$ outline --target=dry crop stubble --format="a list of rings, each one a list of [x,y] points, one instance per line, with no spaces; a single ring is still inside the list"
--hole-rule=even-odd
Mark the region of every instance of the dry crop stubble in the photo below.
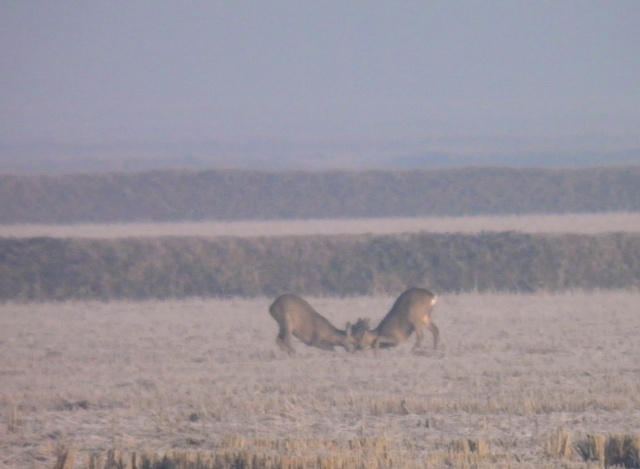
[[[640,417],[640,353],[635,342],[640,333],[639,292],[571,292],[564,294],[515,295],[499,294],[441,295],[433,316],[442,333],[442,350],[410,354],[413,339],[394,349],[351,355],[341,350],[331,353],[296,344],[298,356],[291,358],[276,347],[277,325],[266,311],[272,298],[151,302],[0,304],[0,451],[4,467],[52,468],[60,446],[75,449],[75,467],[85,467],[91,453],[106,455],[108,450],[158,454],[175,451],[197,451],[203,454],[246,451],[248,456],[274,454],[286,447],[287,456],[313,460],[322,457],[347,464],[378,457],[381,445],[407,468],[448,462],[453,467],[555,466],[562,452],[567,467],[583,467],[579,454],[563,454],[561,428],[576,442],[590,435],[637,434]],[[311,304],[336,325],[366,315],[375,323],[387,312],[395,299],[388,297],[308,298]],[[365,449],[347,451],[356,442],[361,442]]]

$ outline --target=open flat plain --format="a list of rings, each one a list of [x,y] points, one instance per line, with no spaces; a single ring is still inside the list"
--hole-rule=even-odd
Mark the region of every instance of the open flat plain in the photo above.
[[[466,294],[441,296],[432,316],[442,333],[442,348],[434,353],[429,334],[422,352],[411,354],[413,339],[397,348],[373,353],[322,352],[295,341],[297,356],[286,356],[275,344],[277,326],[266,310],[273,298],[148,302],[0,304],[0,465],[5,468],[52,469],[61,447],[74,450],[76,468],[86,468],[91,454],[104,454],[109,450],[163,454],[175,452],[206,454],[242,451],[265,458],[287,457],[292,467],[314,467],[322,459],[334,461],[328,467],[595,467],[597,462],[585,463],[572,445],[592,435],[640,434],[640,291],[578,291],[559,294]],[[360,317],[370,317],[374,324],[389,310],[394,297],[356,297],[352,298],[308,298],[312,305],[339,326]]]
[[[418,232],[448,233],[452,232],[467,233],[479,233],[483,231],[516,231],[530,233],[570,233],[591,234],[613,232],[640,232],[640,213],[624,212],[610,212],[612,213],[545,215],[480,216],[408,218],[387,218],[259,221],[154,223],[39,225],[0,225],[0,237],[17,237],[94,238],[109,239],[130,237],[185,236],[198,236],[207,237],[228,236],[245,237],[266,236],[364,234],[370,233],[379,235]]]

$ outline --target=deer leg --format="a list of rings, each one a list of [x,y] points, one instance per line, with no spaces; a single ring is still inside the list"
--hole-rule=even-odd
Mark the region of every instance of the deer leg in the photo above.
[[[287,345],[286,340],[287,339],[284,339],[279,335],[276,341],[277,344],[280,349],[290,354],[294,354],[295,350],[289,345]]]
[[[431,321],[427,326],[427,327],[431,332],[433,336],[434,348],[434,350],[437,350],[437,348],[439,341],[439,329]]]
[[[372,348],[377,351],[380,347],[386,348],[396,346],[398,345],[398,341],[393,337],[389,337],[379,336],[373,341]]]
[[[374,356],[377,356],[380,344],[380,340],[381,340],[380,336],[379,336],[375,338],[371,345],[372,350],[373,348]]]
[[[416,335],[416,341],[412,349],[412,351],[414,351],[418,350],[421,346],[422,342],[424,338],[424,331],[422,327],[423,326],[418,326],[414,328]]]
[[[294,354],[295,350],[292,345],[292,336],[290,323],[287,321],[284,326],[280,328],[279,334],[276,342],[279,347],[284,351],[290,354]]]
[[[313,344],[316,347],[322,350],[329,351],[334,351],[334,346],[326,342],[324,342],[320,341]]]

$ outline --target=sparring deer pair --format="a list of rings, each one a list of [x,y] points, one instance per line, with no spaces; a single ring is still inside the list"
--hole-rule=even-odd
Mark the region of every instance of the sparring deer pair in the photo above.
[[[428,290],[417,288],[411,288],[399,296],[388,313],[374,330],[369,328],[369,319],[359,319],[355,324],[347,323],[344,330],[337,329],[333,324],[317,312],[301,297],[291,294],[284,294],[277,298],[269,308],[269,312],[279,325],[279,331],[276,342],[281,349],[291,354],[295,353],[292,343],[292,337],[295,337],[305,344],[325,350],[332,350],[338,345],[350,352],[357,350],[385,348],[396,346],[407,340],[415,330],[416,342],[412,350],[418,350],[424,338],[424,325],[433,333],[434,349],[438,349],[439,331],[431,319],[431,312],[438,298]]]

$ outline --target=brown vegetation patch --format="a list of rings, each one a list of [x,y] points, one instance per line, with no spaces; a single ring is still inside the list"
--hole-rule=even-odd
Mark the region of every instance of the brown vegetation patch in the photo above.
[[[422,233],[387,236],[360,235],[265,238],[153,238],[101,240],[38,238],[28,239],[0,238],[0,300],[28,301],[154,299],[198,297],[275,297],[284,292],[294,292],[306,296],[347,296],[381,294],[397,295],[410,286],[426,286],[438,293],[471,291],[484,292],[512,291],[516,292],[559,291],[578,289],[616,289],[640,287],[640,233],[614,233],[594,235],[557,234],[551,235],[502,232],[475,235]],[[543,354],[551,351],[537,344],[530,352]]]
[[[215,170],[203,171],[153,171],[137,173],[105,173],[45,176],[0,175],[0,223],[112,223],[150,220],[167,222],[171,221],[358,218],[383,217],[456,216],[474,214],[574,213],[640,210],[640,166],[569,169],[470,168],[402,171],[331,171],[327,172]]]
[[[640,434],[634,435],[589,435],[576,443],[576,450],[585,461],[597,461],[606,467],[615,466],[621,466],[627,468],[640,468]]]

